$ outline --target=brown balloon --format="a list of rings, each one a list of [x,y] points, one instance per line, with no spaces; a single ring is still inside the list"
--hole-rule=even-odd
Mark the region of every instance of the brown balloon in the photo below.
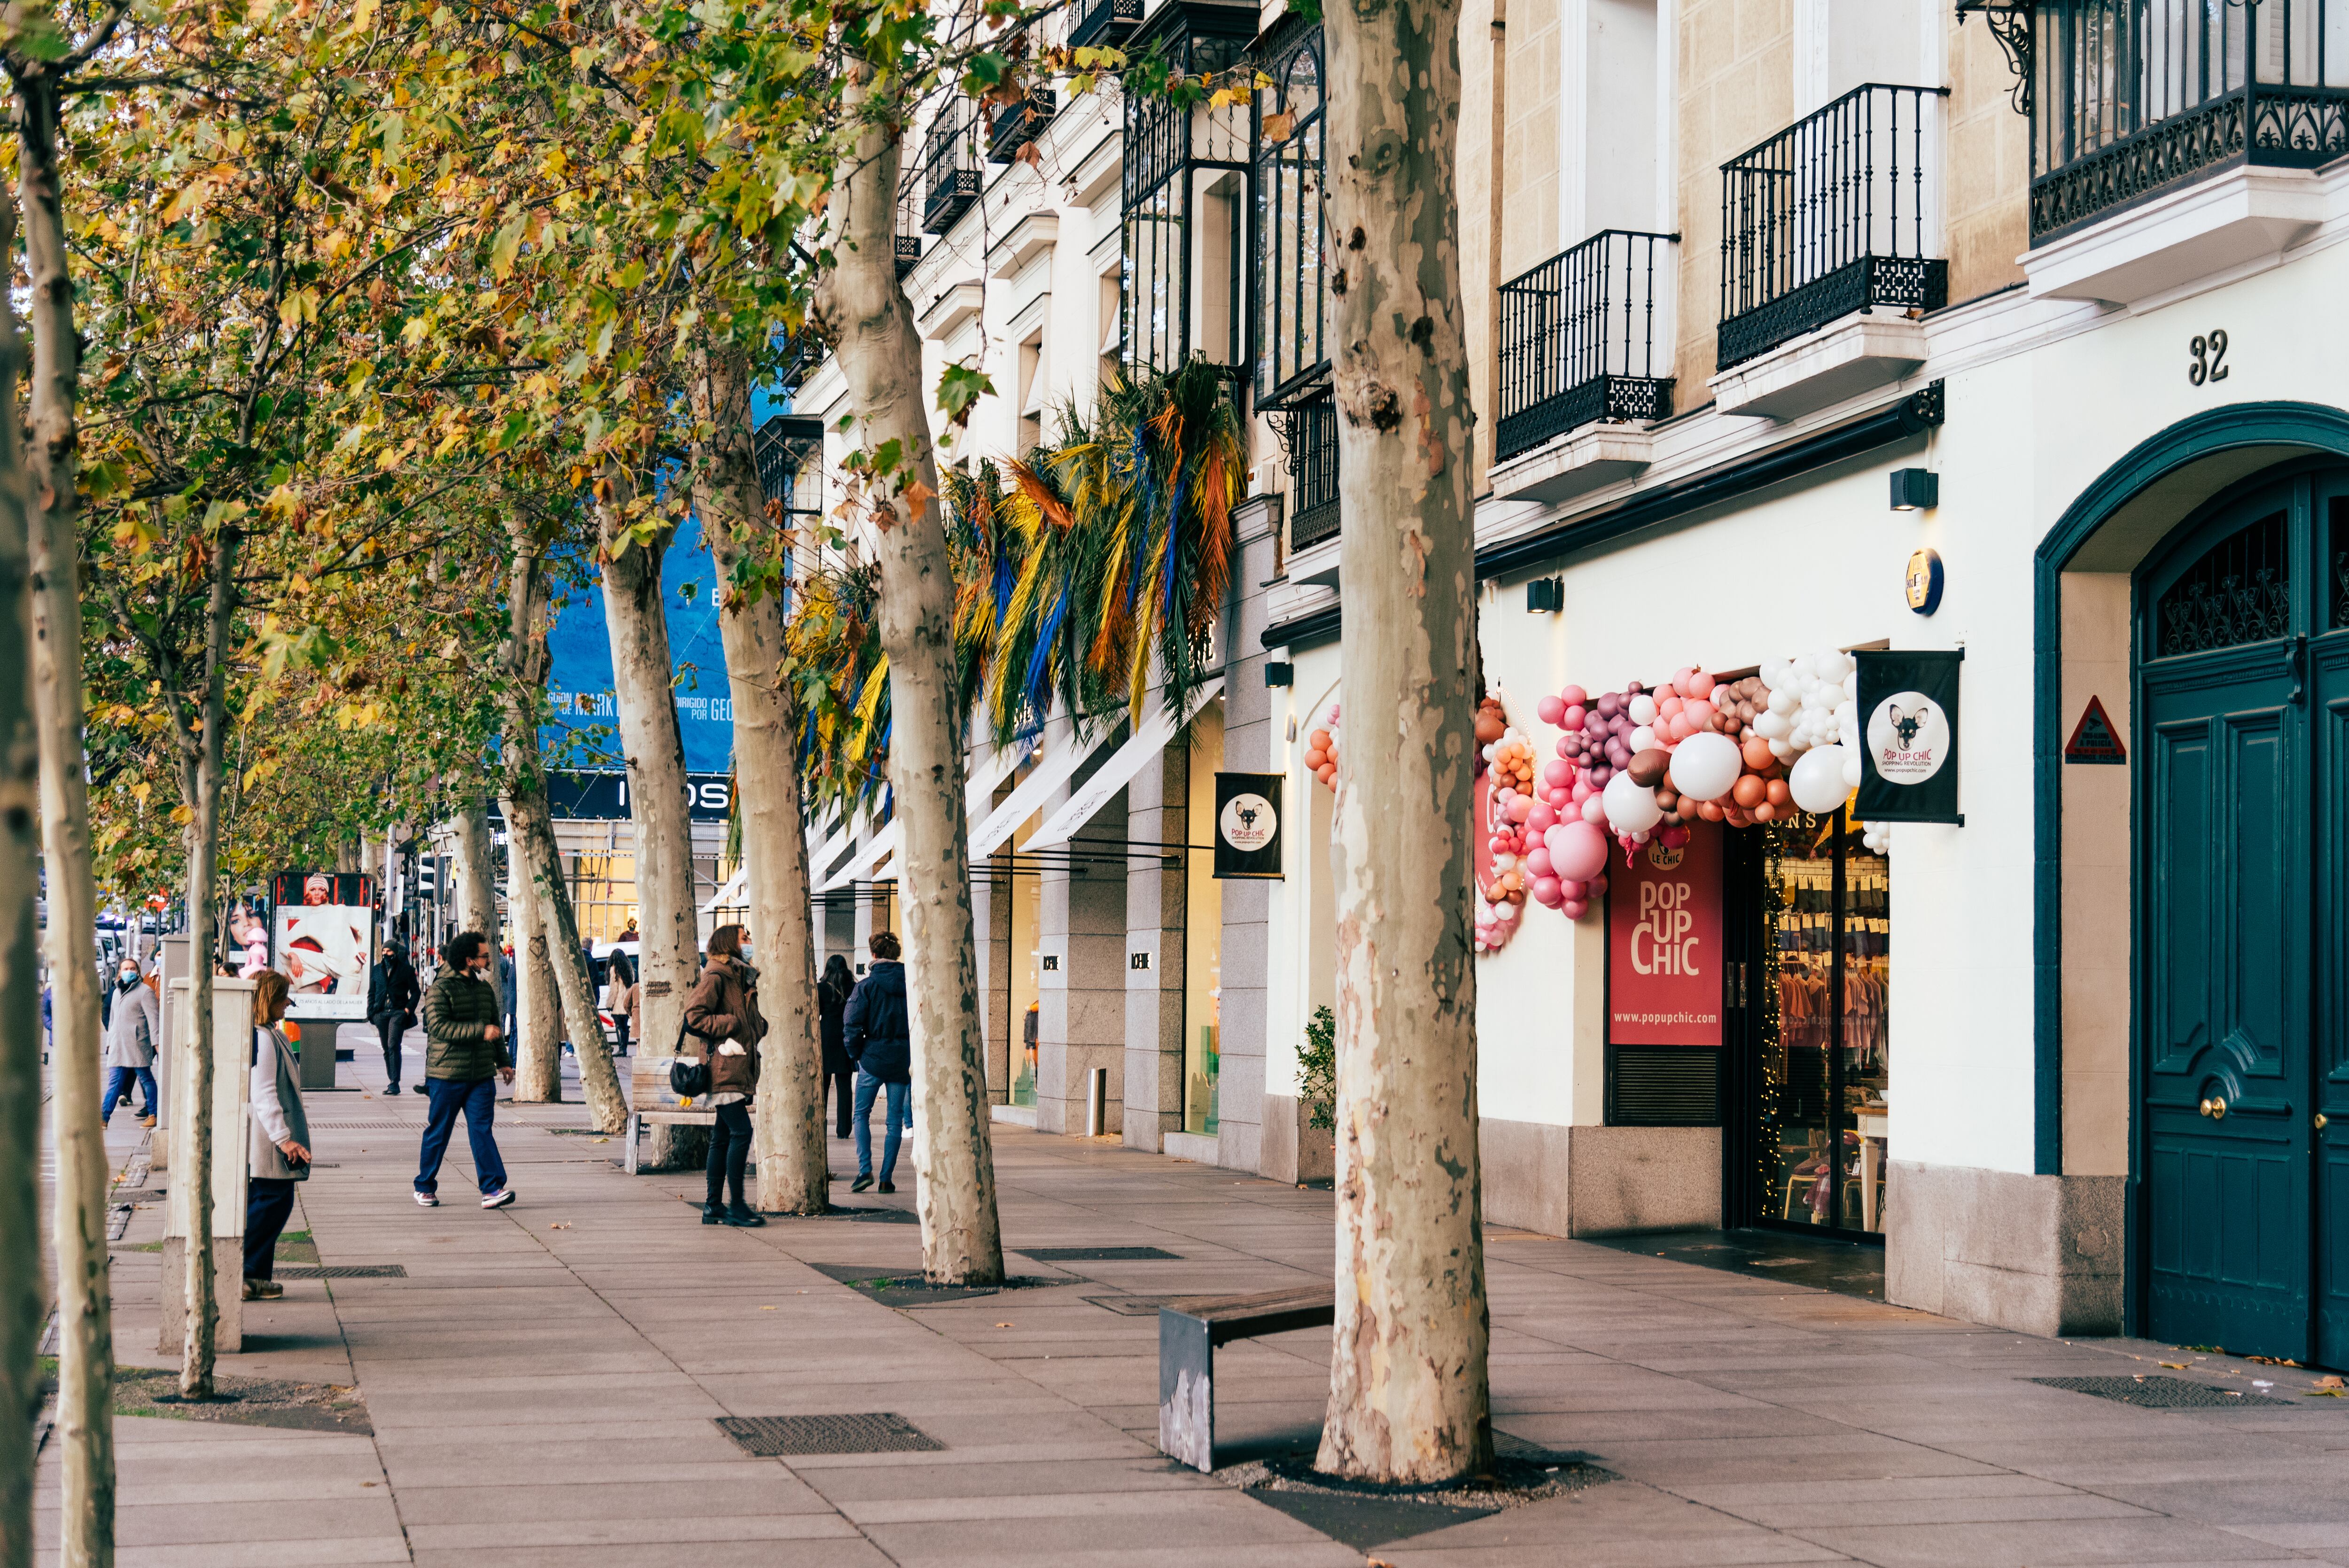
[[[1668,772],[1671,758],[1670,753],[1660,748],[1651,748],[1638,754],[1631,758],[1627,770],[1634,784],[1643,788],[1651,788],[1662,780]]]

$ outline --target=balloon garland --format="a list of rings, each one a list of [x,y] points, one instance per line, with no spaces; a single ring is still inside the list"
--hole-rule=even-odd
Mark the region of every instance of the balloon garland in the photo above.
[[[1321,725],[1309,734],[1305,762],[1323,787],[1334,791],[1338,765],[1338,740],[1340,730],[1340,706],[1333,701]]]

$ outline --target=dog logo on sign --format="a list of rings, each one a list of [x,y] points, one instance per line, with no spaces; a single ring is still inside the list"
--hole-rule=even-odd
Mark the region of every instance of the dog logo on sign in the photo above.
[[[1936,775],[1948,758],[1951,738],[1946,713],[1937,702],[1920,692],[1906,691],[1893,694],[1878,704],[1867,724],[1867,740],[1878,774],[1888,783],[1905,786],[1920,785]]]
[[[1278,829],[1278,816],[1270,801],[1261,794],[1245,793],[1233,796],[1224,807],[1218,828],[1226,842],[1243,853],[1261,850],[1271,841]]]

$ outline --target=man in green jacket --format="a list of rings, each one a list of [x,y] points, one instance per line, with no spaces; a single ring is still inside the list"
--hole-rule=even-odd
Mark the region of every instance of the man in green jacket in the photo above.
[[[414,1192],[419,1207],[438,1207],[437,1178],[460,1109],[464,1114],[484,1209],[498,1209],[515,1202],[492,1132],[496,1080],[512,1081],[514,1074],[501,1023],[501,1006],[495,988],[482,976],[491,961],[490,947],[481,933],[463,931],[443,946],[444,968],[424,997],[421,1018],[428,1037],[426,1091],[429,1107]]]

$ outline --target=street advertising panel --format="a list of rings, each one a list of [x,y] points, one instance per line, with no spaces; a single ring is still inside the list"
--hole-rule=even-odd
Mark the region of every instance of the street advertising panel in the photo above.
[[[1687,844],[1666,849],[1659,834],[1631,852],[1630,866],[1611,865],[1607,887],[1609,959],[1609,1039],[1612,1044],[1716,1047],[1723,1045],[1723,828],[1715,823],[1692,822]]]
[[[289,1016],[295,1019],[362,1020],[365,1016],[374,926],[374,879],[365,874],[288,872],[274,878],[274,966],[287,976],[291,988]]]

